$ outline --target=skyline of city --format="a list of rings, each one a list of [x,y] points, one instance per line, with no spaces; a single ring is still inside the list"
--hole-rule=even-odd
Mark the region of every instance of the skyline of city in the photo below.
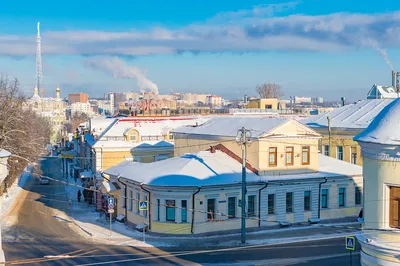
[[[364,99],[373,84],[390,85],[391,63],[396,72],[396,63],[400,57],[397,47],[400,43],[395,33],[400,22],[395,8],[389,8],[395,1],[391,1],[383,9],[368,1],[354,13],[357,1],[339,8],[322,1],[271,2],[262,5],[253,1],[246,3],[230,2],[229,9],[223,5],[213,5],[212,10],[195,9],[196,4],[182,4],[181,9],[189,13],[176,19],[171,14],[157,19],[152,14],[147,17],[154,23],[144,23],[144,19],[136,15],[148,8],[145,4],[127,4],[126,8],[132,11],[135,18],[128,19],[126,11],[121,11],[119,20],[110,11],[107,17],[99,18],[107,11],[101,6],[83,5],[78,12],[72,13],[75,2],[56,15],[51,12],[52,3],[44,1],[40,5],[41,9],[36,18],[29,16],[29,5],[17,10],[22,15],[13,21],[9,19],[18,6],[14,3],[7,3],[4,10],[0,12],[4,26],[0,31],[0,44],[2,51],[0,73],[19,78],[22,89],[27,95],[32,94],[34,88],[35,50],[35,23],[40,20],[42,27],[43,81],[46,95],[51,96],[56,86],[60,86],[63,98],[69,93],[81,91],[89,94],[93,97],[101,97],[106,91],[135,91],[156,89],[163,94],[168,94],[171,90],[182,93],[189,92],[209,93],[223,96],[228,99],[238,99],[246,95],[256,95],[255,86],[265,82],[275,82],[282,85],[285,99],[295,95],[308,96],[321,96],[328,100],[339,100],[343,96],[350,100]],[[82,12],[89,7],[92,11],[85,20]],[[104,23],[106,18],[114,19],[108,23]],[[159,5],[168,11],[172,8]],[[161,14],[160,10],[155,9],[154,13]]]

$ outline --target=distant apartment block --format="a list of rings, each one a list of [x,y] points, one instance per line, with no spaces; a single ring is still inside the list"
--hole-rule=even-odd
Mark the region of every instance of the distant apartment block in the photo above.
[[[77,103],[78,102],[83,103],[87,103],[88,101],[88,94],[84,93],[73,93],[68,95],[68,100],[69,104]]]
[[[294,96],[294,102],[295,104],[306,103],[310,103],[311,105],[312,101],[312,98],[310,97],[304,97]]]

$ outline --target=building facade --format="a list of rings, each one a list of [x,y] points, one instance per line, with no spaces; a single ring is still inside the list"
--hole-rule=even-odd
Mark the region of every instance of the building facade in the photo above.
[[[68,102],[70,105],[74,103],[87,103],[89,100],[88,94],[79,92],[81,93],[77,93],[69,94],[68,97]]]
[[[382,111],[384,107],[391,103],[394,100],[388,99],[377,99],[373,100],[365,100],[350,104],[319,115],[313,115],[300,121],[319,133],[323,136],[320,143],[319,151],[324,154],[331,157],[358,165],[362,165],[363,161],[360,147],[358,143],[352,139],[353,137],[366,129],[373,119]]]
[[[353,165],[318,154],[318,146],[319,134],[294,120],[278,118],[225,118],[212,119],[195,127],[189,126],[173,130],[175,145],[175,157],[162,161],[146,164],[125,161],[105,171],[107,175],[122,188],[113,193],[118,198],[117,214],[126,216],[128,222],[136,225],[147,224],[151,231],[166,234],[197,234],[240,229],[241,207],[246,208],[247,227],[252,228],[284,225],[357,216],[361,208],[362,176],[360,166]],[[247,194],[241,195],[241,148],[235,141],[237,130],[242,127],[250,128],[252,144],[247,147]],[[139,201],[147,201],[150,207],[146,210],[139,210]]]
[[[400,157],[400,118],[399,114],[400,110],[400,99],[398,98],[384,108],[375,118],[366,129],[355,137],[354,140],[360,143],[363,155],[364,191],[364,206],[363,215],[364,223],[362,229],[362,233],[358,236],[358,240],[361,245],[361,265],[400,265],[400,237],[398,233],[400,226]]]

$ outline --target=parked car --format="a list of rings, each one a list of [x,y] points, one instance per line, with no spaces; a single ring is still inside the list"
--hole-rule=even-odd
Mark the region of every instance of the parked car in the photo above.
[[[49,179],[43,177],[41,178],[40,179],[40,184],[43,185],[49,185],[50,183]]]

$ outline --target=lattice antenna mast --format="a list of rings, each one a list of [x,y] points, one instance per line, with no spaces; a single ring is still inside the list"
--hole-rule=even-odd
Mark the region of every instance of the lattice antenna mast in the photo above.
[[[40,27],[40,22],[38,22],[37,25],[37,42],[36,61],[36,70],[35,83],[37,90],[43,89],[41,91],[43,97],[44,91],[45,90],[41,87],[42,85],[43,76],[42,75],[42,69],[41,50],[41,46]]]

